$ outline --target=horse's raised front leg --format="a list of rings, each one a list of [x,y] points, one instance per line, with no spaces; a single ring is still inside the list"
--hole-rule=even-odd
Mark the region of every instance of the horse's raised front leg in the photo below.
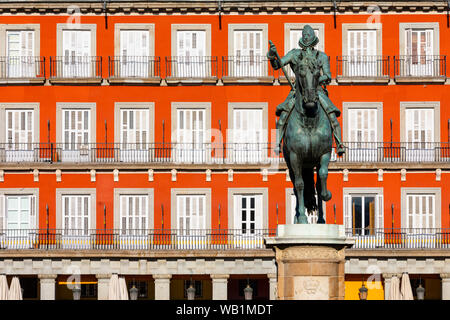
[[[320,159],[319,177],[320,179],[321,189],[320,194],[322,198],[323,201],[328,201],[330,200],[332,196],[331,192],[327,189],[328,166],[330,160],[331,154],[332,153],[327,153],[323,155],[322,155]]]
[[[294,224],[307,224],[308,222],[307,217],[305,213],[304,198],[303,196],[304,184],[303,178],[301,173],[302,169],[300,162],[297,155],[292,151],[289,156],[290,160],[291,169],[294,175],[294,187],[296,195],[297,202],[296,209],[296,214],[294,218]]]

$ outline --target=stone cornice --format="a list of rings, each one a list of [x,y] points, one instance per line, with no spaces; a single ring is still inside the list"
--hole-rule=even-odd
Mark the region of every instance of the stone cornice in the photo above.
[[[219,14],[219,1],[130,1],[108,0],[106,4],[107,15],[153,15],[164,14],[173,15],[196,14]],[[307,13],[320,14],[334,14],[333,1],[245,1],[221,0],[221,14],[303,14]],[[36,1],[15,0],[14,1],[0,1],[0,14],[20,15],[25,14],[47,14],[66,15],[69,7],[77,6],[81,15],[104,15],[104,2],[100,0],[92,1]],[[446,12],[447,8],[445,1],[337,1],[337,14],[354,14],[358,13],[369,14],[379,9],[383,13],[439,13]]]

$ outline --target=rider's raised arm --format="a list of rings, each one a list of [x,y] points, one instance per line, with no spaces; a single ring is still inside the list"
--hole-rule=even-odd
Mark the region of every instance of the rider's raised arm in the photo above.
[[[282,67],[290,63],[292,59],[293,53],[294,50],[290,50],[285,56],[281,58],[281,61],[277,59],[276,59],[275,55],[271,55],[271,54],[270,50],[267,55],[268,59],[269,59],[272,66],[274,70],[280,69]]]

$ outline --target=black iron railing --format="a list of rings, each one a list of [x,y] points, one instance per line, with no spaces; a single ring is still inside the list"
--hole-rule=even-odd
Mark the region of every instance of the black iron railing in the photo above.
[[[274,143],[1,143],[0,148],[0,163],[12,162],[17,163],[50,162],[79,163],[168,163],[229,164],[275,164],[284,162],[283,155],[274,153]],[[389,162],[404,163],[433,162],[446,163],[450,161],[450,143],[446,142],[407,143],[387,142],[344,142],[346,153],[341,157],[337,157],[333,147],[332,154],[332,162],[358,163],[368,162],[391,163]]]
[[[450,249],[450,228],[382,228],[378,229],[360,228],[354,228],[352,229],[346,229],[346,235],[353,238],[356,242],[351,249]]]
[[[111,57],[111,55],[108,59],[108,72],[110,78],[136,78],[140,79],[153,78],[161,78],[160,63],[160,57],[148,56],[117,56]]]
[[[0,56],[0,79],[27,79],[40,78],[45,79],[45,57],[37,56]]]
[[[102,56],[57,56],[55,57],[50,57],[50,78],[62,78],[66,79],[89,78],[102,79]]]
[[[258,56],[228,56],[222,57],[222,77],[239,78],[251,78],[274,77],[274,71],[270,64],[270,63],[266,56]]]
[[[401,55],[399,56],[394,56],[394,76],[403,77],[446,77],[446,55]]]
[[[389,78],[390,73],[389,68],[389,57],[379,56],[338,56],[336,59],[336,73],[337,77],[362,78]]]
[[[216,78],[218,77],[218,60],[216,56],[173,56],[169,57],[165,57],[166,71],[166,78],[184,78],[193,79]]]
[[[231,249],[236,250],[265,249],[264,238],[275,236],[276,229],[253,229],[249,230],[231,229],[194,229],[190,230],[174,229],[47,229],[18,229],[0,230],[0,249],[21,249],[68,250],[224,250]]]

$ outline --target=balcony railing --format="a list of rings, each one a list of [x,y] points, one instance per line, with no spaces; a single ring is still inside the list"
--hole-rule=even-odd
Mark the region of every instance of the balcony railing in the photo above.
[[[420,162],[450,162],[450,142],[392,142],[345,142],[346,152],[342,157],[337,157],[336,162],[411,162],[415,163]]]
[[[176,79],[193,80],[200,80],[204,81],[207,80],[216,81],[218,77],[218,60],[216,56],[172,56],[165,58],[166,68],[166,80],[168,81]]]
[[[450,249],[450,228],[386,228],[382,229],[356,228],[351,229],[346,229],[346,236],[355,238],[355,243],[352,249]]]
[[[336,58],[337,78],[338,80],[342,80],[346,78],[349,78],[361,80],[371,80],[378,79],[382,80],[389,81],[389,57],[377,56],[339,56]]]
[[[161,79],[160,61],[160,57],[148,56],[115,56],[113,57],[108,57],[108,70],[110,79]]]
[[[445,81],[446,73],[446,55],[401,55],[399,56],[394,56],[394,76],[397,78],[443,78]]]
[[[283,156],[274,153],[274,144],[269,143],[133,143],[3,143],[0,146],[0,163],[33,163],[38,162],[87,163],[154,163],[207,164],[275,164],[284,162]],[[413,143],[381,142],[344,142],[347,152],[341,157],[332,156],[332,161],[351,163],[365,163],[369,162],[388,163],[409,163],[432,162],[448,163],[450,159],[450,143],[446,142]]]
[[[102,79],[102,56],[57,56],[55,57],[50,57],[50,80],[59,79]]]
[[[236,250],[265,249],[264,237],[275,236],[277,230],[271,229],[254,229],[250,230],[228,229],[195,229],[191,230],[173,229],[11,229],[7,230],[0,230],[0,249],[21,249],[66,250]]]
[[[35,56],[2,56],[0,59],[0,79],[41,79],[45,79],[45,57]]]
[[[222,58],[222,77],[225,82],[228,79],[238,80],[261,79],[266,78],[270,80],[273,80],[274,73],[273,69],[270,65],[269,61],[266,56],[227,56]]]

